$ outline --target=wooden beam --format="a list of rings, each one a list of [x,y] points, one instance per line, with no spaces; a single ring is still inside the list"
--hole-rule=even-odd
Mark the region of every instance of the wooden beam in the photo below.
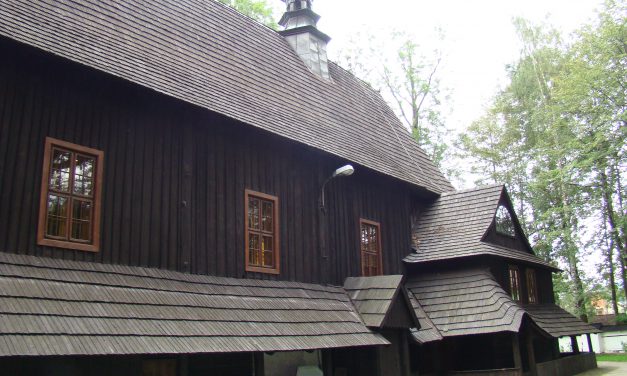
[[[536,376],[537,374],[537,367],[535,358],[535,354],[533,344],[533,336],[531,332],[528,332],[526,336],[526,344],[528,356],[529,370],[529,375],[532,376]]]
[[[580,352],[576,336],[570,336],[571,341],[572,351],[575,354],[579,354]]]
[[[264,357],[264,353],[262,352],[258,352],[253,354],[253,356],[254,376],[264,376],[265,374]]]
[[[586,336],[587,337],[588,349],[590,353],[594,353],[594,350],[592,345],[591,334],[589,333],[587,333]]]
[[[512,346],[514,361],[514,368],[518,369],[522,371],[523,367],[522,364],[522,360],[520,348],[520,344],[519,337],[518,333],[514,333],[512,336]]]

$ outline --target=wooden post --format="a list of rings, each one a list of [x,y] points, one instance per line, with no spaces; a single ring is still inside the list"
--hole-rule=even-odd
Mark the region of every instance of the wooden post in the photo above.
[[[399,334],[400,334],[400,338],[401,352],[400,356],[401,360],[401,368],[403,376],[408,376],[411,374],[410,365],[410,361],[409,342],[408,338],[409,334],[409,330],[401,330]]]
[[[265,374],[264,357],[264,353],[262,352],[258,352],[253,354],[253,358],[254,376],[264,376]]]
[[[587,337],[588,349],[590,353],[594,353],[594,350],[592,345],[591,334],[589,333],[587,333],[586,336]]]
[[[323,370],[323,374],[326,375],[333,375],[333,357],[332,350],[328,349],[324,350],[320,350],[321,354],[321,369]]]
[[[522,362],[520,347],[519,337],[518,333],[514,333],[512,337],[512,346],[514,361],[514,368],[518,369],[522,372],[523,369]]]
[[[572,352],[575,354],[579,354],[580,352],[576,336],[570,336],[571,340],[571,342]]]
[[[526,338],[526,344],[528,356],[529,368],[529,375],[532,376],[536,376],[537,374],[537,367],[535,358],[535,354],[533,344],[533,336],[531,332],[528,332]]]

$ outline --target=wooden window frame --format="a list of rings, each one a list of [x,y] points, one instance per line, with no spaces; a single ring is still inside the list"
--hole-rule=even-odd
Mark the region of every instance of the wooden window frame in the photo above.
[[[361,275],[364,276],[364,252],[362,248],[362,244],[361,233],[363,225],[367,225],[376,227],[378,236],[377,237],[378,263],[377,268],[378,266],[379,274],[376,275],[383,275],[382,254],[381,226],[379,222],[368,220],[360,217],[359,224],[359,243],[360,259],[360,263]]]
[[[245,235],[244,251],[245,253],[245,272],[252,272],[269,274],[280,275],[280,252],[279,215],[279,198],[275,196],[247,189],[246,188],[244,197]],[[248,212],[249,198],[254,197],[260,199],[273,202],[273,226],[274,268],[260,267],[261,266],[250,265],[249,254],[249,219]]]
[[[104,156],[103,151],[48,137],[46,137],[45,142],[43,163],[39,213],[37,235],[37,244],[39,245],[91,252],[98,252],[100,249],[100,231],[101,211],[102,183]],[[91,229],[91,242],[71,241],[68,235],[68,240],[57,239],[46,237],[46,226],[51,164],[51,154],[54,147],[75,153],[89,156],[95,159],[96,167],[94,172],[93,195],[93,205]],[[68,221],[70,223],[72,216],[72,208],[70,203]],[[69,197],[74,197],[74,193],[70,193]],[[71,226],[68,226],[68,231],[71,231]],[[79,195],[76,199],[80,199]]]
[[[522,296],[521,282],[521,278],[520,271],[518,267],[510,264],[508,271],[508,275],[510,291],[510,295],[512,299],[516,302],[521,302]],[[516,280],[516,286],[514,286],[512,272],[515,272]],[[514,287],[516,287],[516,297],[514,297]]]
[[[526,278],[527,294],[528,304],[538,304],[538,297],[537,280],[535,270],[536,269],[528,268],[526,270]]]

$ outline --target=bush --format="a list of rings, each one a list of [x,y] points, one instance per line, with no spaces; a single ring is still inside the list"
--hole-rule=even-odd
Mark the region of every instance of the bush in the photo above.
[[[627,314],[623,313],[622,314],[618,314],[616,317],[616,325],[627,325]]]

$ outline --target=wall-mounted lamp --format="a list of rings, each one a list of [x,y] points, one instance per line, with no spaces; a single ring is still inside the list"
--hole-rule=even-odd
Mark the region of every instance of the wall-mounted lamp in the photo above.
[[[326,179],[322,186],[321,191],[319,202],[319,208],[323,211],[325,211],[325,187],[327,183],[331,180],[336,177],[349,176],[354,173],[354,169],[352,165],[348,164],[335,170],[331,176]]]

